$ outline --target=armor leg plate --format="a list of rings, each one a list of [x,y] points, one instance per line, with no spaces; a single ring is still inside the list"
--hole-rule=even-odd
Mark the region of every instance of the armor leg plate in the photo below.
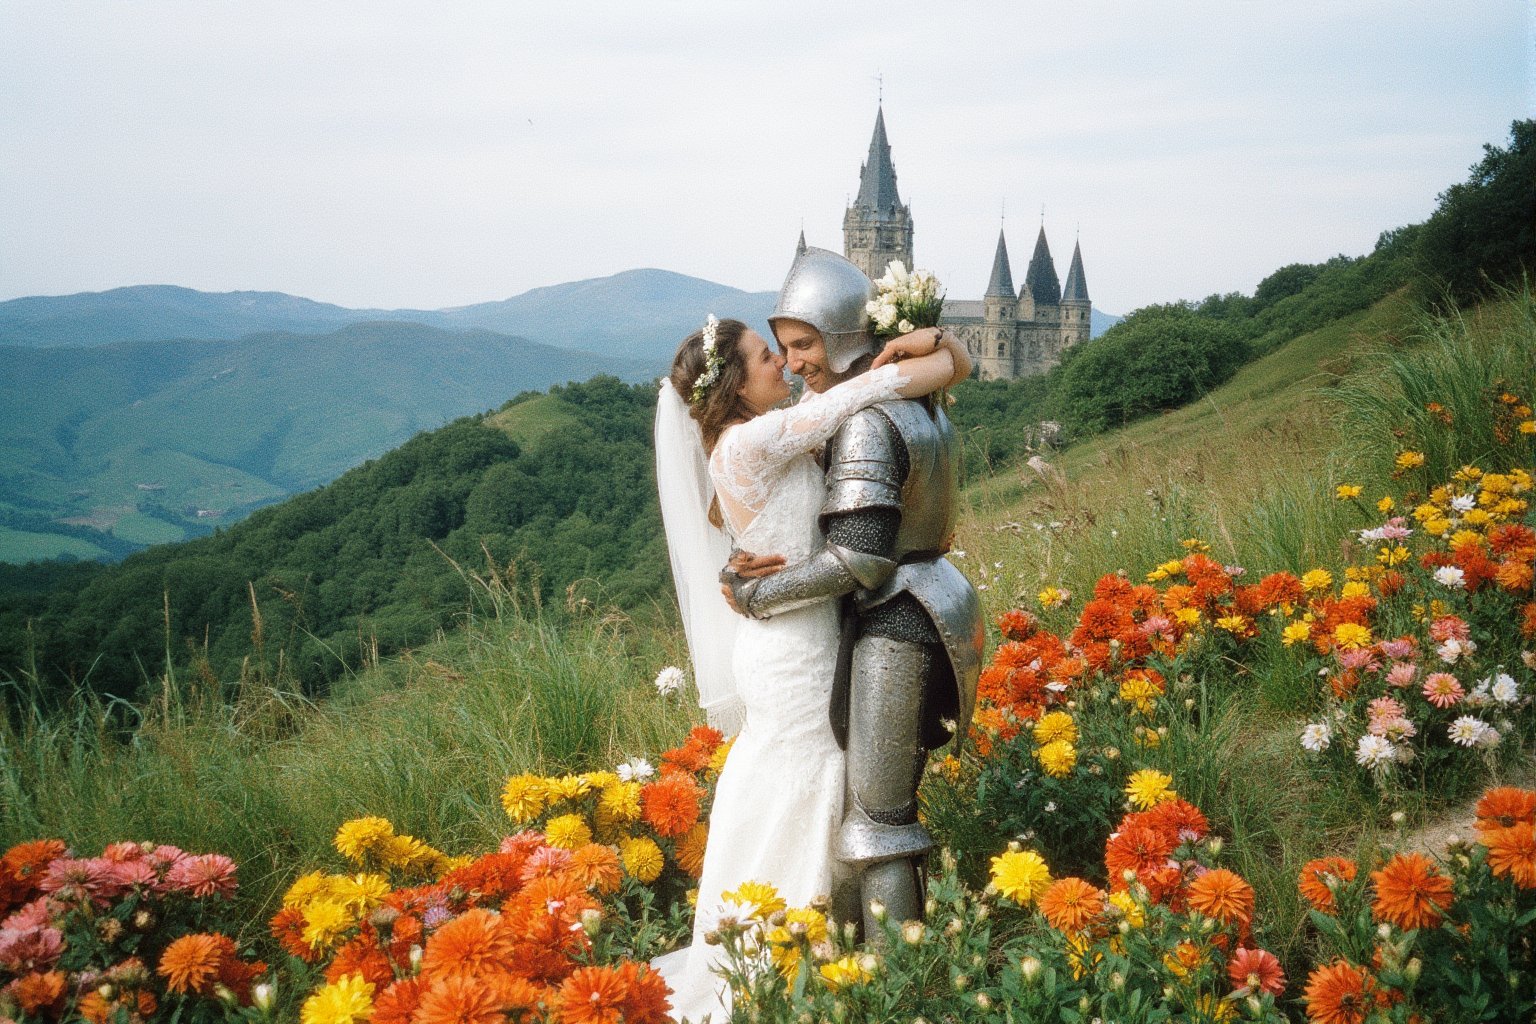
[[[922,888],[919,873],[922,859],[934,843],[917,818],[917,786],[925,758],[919,735],[923,696],[933,664],[925,645],[866,635],[857,642],[853,653],[847,751],[848,809],[838,837],[838,856],[859,872],[865,935],[877,939],[882,931],[868,910],[871,899],[883,903],[894,920],[922,919]]]

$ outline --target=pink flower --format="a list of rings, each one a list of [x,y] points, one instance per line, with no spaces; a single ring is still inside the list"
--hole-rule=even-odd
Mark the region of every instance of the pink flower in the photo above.
[[[541,847],[528,858],[519,873],[521,880],[527,882],[536,878],[552,876],[562,872],[572,857],[571,851],[550,847]]]
[[[1430,627],[1430,635],[1438,643],[1442,644],[1449,640],[1466,641],[1470,639],[1470,627],[1465,621],[1454,615],[1448,615],[1434,620]]]
[[[544,845],[544,834],[535,830],[527,830],[503,838],[498,851],[504,853],[511,853],[526,851],[530,853]]]
[[[1399,688],[1406,688],[1414,682],[1418,672],[1417,666],[1410,662],[1395,662],[1389,670],[1386,676],[1386,680],[1389,685]]]
[[[115,862],[127,862],[143,860],[147,853],[141,844],[130,842],[119,842],[108,845],[101,855],[103,859]]]
[[[1415,654],[1417,643],[1411,638],[1401,638],[1390,640],[1383,640],[1377,645],[1385,657],[1397,660],[1409,659]]]
[[[1403,717],[1406,709],[1402,703],[1392,697],[1384,696],[1373,699],[1369,704],[1367,710],[1368,716],[1371,720],[1386,719],[1394,719]]]
[[[184,890],[199,898],[231,895],[237,887],[235,862],[228,857],[218,853],[186,857],[174,865],[166,875],[166,882],[174,889]]]
[[[40,897],[23,906],[0,922],[0,930],[23,931],[50,925],[50,914],[47,897]]]
[[[109,901],[109,893],[115,895],[119,889],[116,879],[112,877],[108,863],[98,858],[88,859],[59,858],[51,862],[38,884],[41,890],[69,903],[92,902],[104,907]]]
[[[1444,709],[1456,705],[1465,695],[1465,690],[1456,678],[1449,673],[1437,672],[1426,677],[1422,690],[1424,698],[1438,708]]]
[[[1413,531],[1407,527],[1405,517],[1398,516],[1391,519],[1378,530],[1379,534],[1382,540],[1397,540],[1404,539],[1411,535]]]
[[[142,859],[138,860],[110,861],[110,872],[124,890],[139,887],[147,889],[154,888],[159,881],[159,875],[151,864]]]
[[[10,972],[17,974],[46,969],[60,959],[65,947],[62,933],[59,929],[44,926],[22,930],[0,929],[0,966]]]
[[[1373,671],[1379,668],[1376,652],[1368,648],[1356,648],[1358,649],[1339,650],[1336,655],[1341,668],[1348,670],[1360,670]]]

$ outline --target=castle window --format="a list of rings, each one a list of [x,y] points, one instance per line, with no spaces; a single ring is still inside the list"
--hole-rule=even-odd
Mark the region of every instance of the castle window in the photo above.
[[[1005,353],[1005,346],[1003,343],[999,343],[998,347],[997,356],[999,357],[1003,357]]]

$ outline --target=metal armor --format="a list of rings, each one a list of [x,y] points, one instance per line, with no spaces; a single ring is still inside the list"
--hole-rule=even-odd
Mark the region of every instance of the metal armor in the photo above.
[[[828,358],[829,368],[833,374],[843,374],[860,355],[875,353],[878,348],[865,305],[877,296],[876,288],[858,267],[837,253],[816,247],[807,247],[798,252],[779,294],[777,305],[768,318],[771,325],[776,319],[790,319],[809,324],[821,334]]]

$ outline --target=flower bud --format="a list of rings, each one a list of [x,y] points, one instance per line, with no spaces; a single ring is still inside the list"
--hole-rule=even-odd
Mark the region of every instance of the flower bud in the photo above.
[[[412,945],[409,950],[408,956],[409,962],[413,972],[419,972],[423,955],[423,948],[419,945]]]
[[[1134,868],[1125,868],[1122,872],[1122,880],[1128,883],[1134,882],[1138,876]]]
[[[1199,929],[1202,934],[1208,934],[1213,931],[1216,925],[1216,921],[1212,918],[1202,916],[1200,919]]]
[[[238,1002],[238,998],[234,992],[224,984],[216,984],[213,989],[214,996],[223,1002],[232,1005]]]
[[[982,1010],[986,1010],[990,1009],[992,1002],[991,998],[984,992],[978,992],[975,996],[975,1001],[978,1008]]]
[[[1111,989],[1117,993],[1121,993],[1125,990],[1126,981],[1125,976],[1120,972],[1117,971],[1112,973],[1109,980]]]
[[[977,907],[975,915],[977,922],[984,922],[989,917],[990,911],[989,906],[983,904]]]
[[[887,914],[887,909],[884,903],[878,900],[871,900],[868,906],[872,917],[878,922],[882,923],[886,920]]]
[[[101,985],[96,992],[104,999],[110,1000],[114,994],[115,988],[109,983]]]
[[[1092,1001],[1086,994],[1080,998],[1078,1006],[1080,1014],[1086,1018],[1092,1009]]]
[[[963,927],[961,920],[957,917],[951,917],[945,927],[945,935],[948,937],[953,937],[957,935],[962,931]]]
[[[971,986],[971,979],[969,975],[964,973],[955,976],[953,983],[954,988],[958,991],[964,992]]]
[[[1224,844],[1221,836],[1212,836],[1208,844],[1208,849],[1213,856],[1219,855],[1223,848]]]
[[[271,1012],[275,1001],[275,987],[273,983],[262,982],[253,986],[252,993],[253,1005],[264,1014]]]
[[[1249,995],[1244,1001],[1249,1013],[1253,1018],[1258,1019],[1262,1011],[1262,1003],[1255,995]]]
[[[1026,984],[1033,984],[1038,977],[1043,967],[1042,961],[1030,954],[1024,957],[1020,963],[1021,974]]]
[[[901,931],[903,941],[909,945],[916,946],[923,942],[925,934],[925,929],[922,923],[915,921],[908,921],[903,924]]]
[[[1422,961],[1417,957],[1413,957],[1403,966],[1403,973],[1406,979],[1411,983],[1415,983],[1420,976],[1422,969]]]
[[[716,930],[712,929],[706,931],[703,936],[704,942],[708,945],[719,945],[721,941],[720,933]]]
[[[1378,938],[1385,941],[1390,939],[1392,932],[1392,928],[1389,923],[1383,922],[1377,926],[1376,933]]]
[[[1117,930],[1121,936],[1130,934],[1131,926],[1129,921],[1122,919],[1117,924]]]
[[[580,926],[589,938],[594,938],[599,934],[603,916],[601,910],[593,908],[587,908],[580,913]]]
[[[807,923],[801,920],[797,920],[787,925],[787,929],[791,937],[798,939],[806,937],[809,931]]]
[[[369,915],[369,922],[377,929],[386,930],[391,928],[400,915],[398,910],[389,906],[380,906]]]
[[[937,901],[934,897],[930,897],[925,900],[924,911],[926,917],[931,917],[936,911],[938,905]]]
[[[1406,813],[1400,810],[1394,811],[1391,815],[1391,820],[1393,824],[1400,827],[1404,825],[1407,819]]]
[[[1195,700],[1192,698],[1186,698],[1183,703],[1186,710],[1192,710],[1195,705]]]

